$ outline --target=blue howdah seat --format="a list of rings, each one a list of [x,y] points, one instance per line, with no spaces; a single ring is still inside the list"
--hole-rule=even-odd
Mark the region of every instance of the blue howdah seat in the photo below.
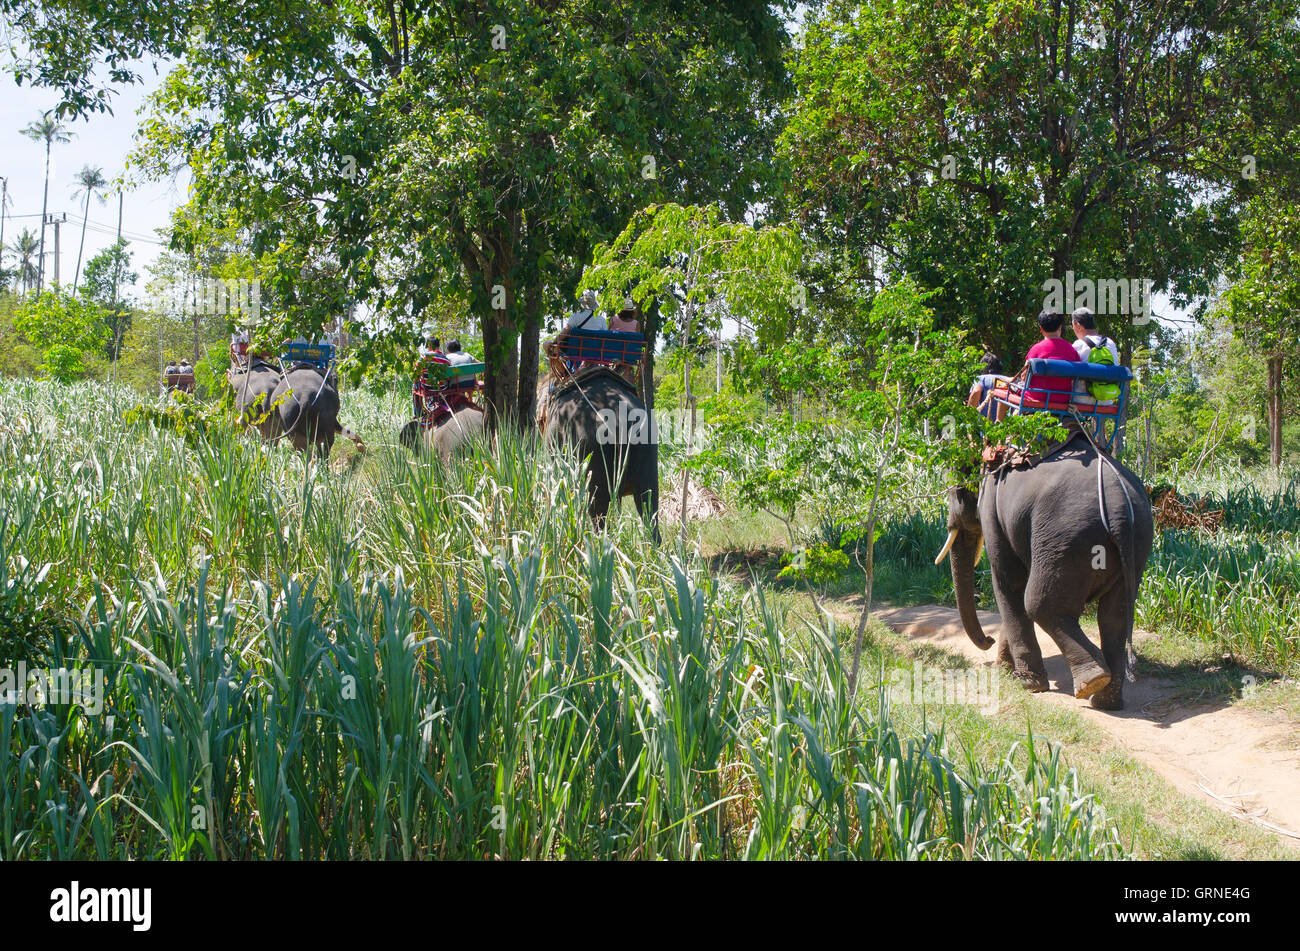
[[[308,343],[300,342],[287,342],[281,356],[281,363],[284,367],[307,364],[323,370],[331,364],[334,358],[334,346],[327,342]]]
[[[1094,440],[1108,451],[1113,444],[1119,421],[1124,415],[1132,372],[1125,366],[1039,358],[1028,360],[1028,372],[1023,385],[1014,390],[1004,381],[993,388],[992,397],[996,402],[1008,406],[1010,415],[1045,412],[1064,420],[1092,419],[1095,423]],[[1118,399],[1098,401],[1089,394],[1074,391],[1074,380],[1114,383],[1120,386]],[[1043,377],[1071,379],[1072,390],[1067,392],[1043,386]]]
[[[570,363],[640,364],[645,343],[643,334],[606,330],[573,329],[562,335],[559,345],[560,354]]]

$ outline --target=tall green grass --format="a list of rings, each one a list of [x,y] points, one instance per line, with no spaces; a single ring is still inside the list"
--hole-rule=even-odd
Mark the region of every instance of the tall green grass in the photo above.
[[[942,733],[901,734],[882,690],[866,686],[855,704],[847,695],[838,631],[793,627],[755,591],[713,579],[690,551],[656,548],[632,512],[595,537],[585,516],[580,464],[516,436],[473,446],[449,470],[392,446],[403,409],[396,398],[351,398],[348,420],[377,451],[358,467],[325,467],[250,439],[185,440],[150,421],[126,422],[131,396],[109,387],[0,384],[0,618],[30,618],[5,641],[0,666],[17,662],[103,672],[107,700],[98,716],[76,706],[0,703],[0,858],[1110,858],[1123,854],[1112,825],[1053,752],[1026,743],[992,764],[947,749]]]
[[[1300,669],[1300,537],[1256,536],[1235,530],[1212,535],[1191,531],[1163,531],[1146,571],[1137,612],[1138,623],[1151,630],[1174,629],[1206,643],[1215,653],[1229,652],[1283,673]]]

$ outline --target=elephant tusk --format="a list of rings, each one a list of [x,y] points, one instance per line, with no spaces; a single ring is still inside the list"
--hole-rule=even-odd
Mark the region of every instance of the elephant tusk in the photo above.
[[[934,562],[936,565],[940,564],[949,553],[954,544],[958,534],[957,529],[952,529],[949,533],[946,543],[936,557]]]
[[[976,557],[975,555],[974,566],[977,568],[984,552],[984,545],[982,535],[977,546]]]

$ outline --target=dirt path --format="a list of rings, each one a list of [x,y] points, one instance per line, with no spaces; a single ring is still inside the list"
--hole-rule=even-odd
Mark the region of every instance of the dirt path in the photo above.
[[[1039,640],[1053,690],[1032,696],[1042,702],[1065,706],[1115,737],[1121,746],[1183,792],[1207,802],[1270,831],[1291,846],[1300,849],[1300,839],[1284,833],[1300,834],[1300,750],[1294,728],[1274,723],[1223,702],[1189,702],[1180,697],[1174,682],[1146,676],[1125,686],[1125,710],[1105,713],[1071,696],[1069,670],[1051,638],[1039,630]],[[939,606],[883,608],[873,615],[910,641],[932,645],[966,657],[975,664],[990,665],[996,661],[996,648],[983,653],[967,639],[955,609]],[[999,630],[1001,620],[996,613],[980,612],[983,627],[992,636]]]

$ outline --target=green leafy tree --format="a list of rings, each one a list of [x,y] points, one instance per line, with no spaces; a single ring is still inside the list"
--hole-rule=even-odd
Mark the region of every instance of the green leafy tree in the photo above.
[[[37,262],[40,249],[40,242],[36,234],[24,227],[8,250],[16,262],[15,279],[24,297],[38,280]]]
[[[1281,468],[1284,394],[1283,378],[1289,362],[1293,373],[1300,368],[1300,330],[1297,326],[1297,316],[1300,312],[1300,204],[1279,194],[1266,192],[1251,207],[1243,226],[1245,246],[1241,259],[1238,278],[1225,295],[1228,314],[1239,338],[1265,358],[1267,365],[1267,406],[1271,464],[1276,468]]]
[[[1121,4],[1051,0],[964,0],[952,3],[829,2],[811,12],[795,68],[798,97],[781,144],[793,186],[788,199],[824,250],[820,280],[809,281],[814,314],[851,314],[853,299],[872,292],[881,274],[910,274],[924,287],[942,290],[932,303],[941,325],[967,327],[984,346],[1015,363],[1037,336],[1032,319],[1045,301],[1044,283],[1051,279],[1148,280],[1180,305],[1208,295],[1233,257],[1233,216],[1253,189],[1257,162],[1295,177],[1298,149],[1286,147],[1297,114],[1300,38],[1297,4],[1171,3],[1149,0]],[[1101,318],[1125,357],[1153,331],[1149,313]]]
[[[190,254],[233,221],[241,228],[278,321],[309,333],[361,301],[377,316],[373,326],[392,329],[361,342],[372,358],[394,358],[393,337],[411,337],[434,300],[459,297],[480,327],[487,365],[487,397],[494,414],[531,416],[539,336],[548,312],[567,305],[593,246],[616,235],[635,209],[655,201],[723,201],[734,216],[771,193],[770,156],[786,91],[787,5],[737,0],[572,0],[415,5],[363,0],[309,7],[258,0],[236,6],[208,1],[170,7],[2,0],[17,31],[34,53],[13,66],[19,79],[58,88],[70,115],[107,108],[110,92],[98,86],[97,69],[107,66],[110,84],[136,79],[132,60],[149,54],[178,62],[154,100],[137,165],[146,174],[165,174],[182,162],[193,174],[192,200],[176,231],[176,247]]]
[[[114,361],[119,359],[123,340],[130,327],[133,309],[119,297],[119,289],[134,283],[139,275],[130,268],[132,255],[127,239],[118,239],[114,244],[92,256],[86,263],[85,279],[79,288],[82,294],[102,307],[109,335],[104,354]]]
[[[86,372],[86,353],[101,351],[109,335],[102,309],[96,303],[56,288],[39,294],[21,304],[15,313],[15,328],[43,354],[41,369],[49,376],[61,382],[70,382]]]

